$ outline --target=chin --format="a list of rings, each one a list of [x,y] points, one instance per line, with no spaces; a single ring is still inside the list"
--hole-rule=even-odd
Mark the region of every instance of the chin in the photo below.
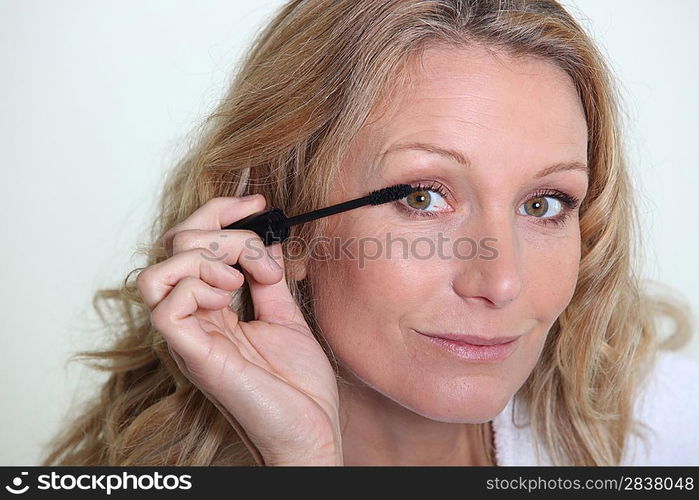
[[[471,424],[484,423],[489,421],[502,412],[512,395],[502,389],[495,390],[488,384],[474,386],[472,382],[465,381],[461,386],[456,381],[449,384],[437,384],[432,392],[423,388],[419,390],[410,391],[412,395],[402,400],[397,400],[401,405],[426,418],[437,421],[448,423],[466,423]]]

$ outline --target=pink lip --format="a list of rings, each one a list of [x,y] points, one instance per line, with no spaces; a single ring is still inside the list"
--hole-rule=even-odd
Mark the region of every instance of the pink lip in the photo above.
[[[513,337],[501,337],[489,339],[482,337],[450,334],[428,335],[418,332],[422,336],[439,347],[463,359],[474,361],[484,361],[489,362],[502,361],[508,358],[518,345],[519,336]]]
[[[439,338],[477,346],[488,346],[508,343],[519,338],[519,336],[499,337],[490,338],[477,336],[446,333],[426,333],[418,332],[429,337]]]

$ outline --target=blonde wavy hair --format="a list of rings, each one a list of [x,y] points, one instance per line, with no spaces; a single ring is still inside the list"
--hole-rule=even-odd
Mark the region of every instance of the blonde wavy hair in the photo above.
[[[256,37],[219,105],[190,136],[189,149],[166,177],[148,244],[139,249],[149,266],[166,259],[162,236],[211,198],[262,193],[270,204],[292,215],[325,206],[336,170],[356,133],[406,81],[407,66],[427,48],[436,44],[453,48],[477,44],[519,56],[544,58],[567,72],[578,91],[588,123],[589,192],[580,209],[582,252],[577,286],[573,298],[550,331],[539,362],[517,394],[527,403],[536,447],[544,445],[555,464],[619,465],[630,433],[642,433],[632,415],[636,392],[653,368],[658,350],[683,347],[690,338],[690,315],[686,303],[648,291],[639,277],[640,245],[637,210],[622,137],[622,110],[611,72],[593,41],[561,5],[552,0],[293,0],[284,5]],[[41,465],[262,465],[260,459],[217,407],[180,372],[162,336],[151,326],[149,314],[136,289],[134,279],[141,267],[131,270],[119,288],[97,290],[92,303],[113,335],[107,349],[79,352],[70,358],[84,361],[107,375],[100,392],[75,410],[68,425],[50,441]],[[289,286],[329,357],[334,361],[314,321],[311,289],[307,279],[293,281],[293,263],[287,267]],[[243,320],[254,319],[250,296],[244,286],[231,303]],[[291,233],[308,241],[323,231],[321,220]],[[672,319],[673,335],[661,340],[659,318]],[[479,434],[485,443],[485,424],[478,424]]]

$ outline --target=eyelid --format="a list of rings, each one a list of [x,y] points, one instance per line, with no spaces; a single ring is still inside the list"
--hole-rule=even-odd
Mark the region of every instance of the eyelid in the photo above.
[[[535,191],[527,200],[532,198],[543,197],[552,197],[557,199],[566,206],[571,209],[575,209],[580,203],[580,199],[575,196],[554,188],[540,188]]]

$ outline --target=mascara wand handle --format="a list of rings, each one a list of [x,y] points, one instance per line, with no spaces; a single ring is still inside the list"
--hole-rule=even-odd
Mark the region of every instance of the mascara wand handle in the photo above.
[[[288,238],[290,233],[289,227],[283,223],[287,218],[283,211],[277,208],[273,208],[270,210],[252,214],[221,229],[241,229],[253,231],[260,237],[266,246],[270,245],[277,242],[282,242]]]

